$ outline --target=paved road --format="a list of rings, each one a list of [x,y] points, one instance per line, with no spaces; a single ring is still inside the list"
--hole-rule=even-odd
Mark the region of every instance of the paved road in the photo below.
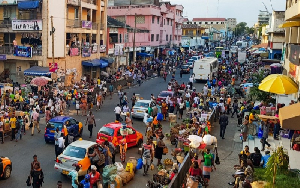
[[[58,180],[63,181],[63,187],[71,187],[70,179],[69,178],[58,173],[54,168],[55,159],[54,146],[53,144],[46,144],[44,141],[43,134],[45,127],[45,123],[42,123],[40,127],[42,131],[40,134],[36,134],[31,137],[28,131],[21,141],[17,142],[12,141],[8,138],[6,138],[5,143],[0,145],[0,155],[9,157],[12,160],[13,166],[12,174],[10,178],[6,180],[0,180],[0,187],[9,187],[13,188],[22,187],[26,187],[25,182],[30,170],[30,165],[33,155],[37,154],[39,160],[45,175],[44,183],[43,187],[48,188],[55,187]],[[117,95],[114,95],[112,100],[107,99],[104,101],[104,105],[100,111],[96,112],[94,111],[97,126],[94,130],[94,134],[90,140],[87,127],[84,127],[83,136],[81,137],[85,140],[89,140],[96,141],[96,133],[100,127],[107,123],[114,121],[115,117],[113,110],[118,101]],[[130,99],[133,93],[139,94],[146,99],[150,99],[150,94],[153,93],[156,97],[161,90],[166,90],[168,84],[161,78],[154,78],[147,81],[140,86],[130,88],[126,90],[128,96]],[[145,187],[147,180],[152,179],[152,175],[146,176],[147,177],[142,176],[142,171],[139,170],[133,180],[125,187]],[[144,123],[140,120],[134,120],[133,127],[144,134],[145,128]],[[137,153],[138,149],[136,148],[132,148],[128,150],[127,156],[139,157]],[[179,74],[176,74],[176,79],[180,82],[187,82],[189,75],[183,75],[182,79],[179,78]],[[73,110],[69,113],[79,121],[84,121],[85,117],[75,115]],[[169,127],[167,121],[164,124],[164,132],[169,132]],[[195,86],[202,89],[203,85],[199,83]],[[115,160],[119,161],[119,156],[117,155]],[[43,118],[40,122],[44,122]]]

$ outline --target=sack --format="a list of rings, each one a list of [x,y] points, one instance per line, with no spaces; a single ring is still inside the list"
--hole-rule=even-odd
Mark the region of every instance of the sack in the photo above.
[[[97,163],[98,166],[100,166],[104,164],[105,164],[105,155],[102,153],[98,154],[97,154],[99,158],[98,162]]]
[[[168,149],[169,148],[165,147],[163,149],[163,153],[165,156],[168,152]]]
[[[133,165],[133,169],[136,169],[137,164],[137,160],[135,158],[131,157],[130,158],[127,162],[128,163],[132,163]]]
[[[117,173],[117,167],[114,165],[106,165],[103,169],[103,171],[102,175],[104,180],[106,180],[110,179],[111,174],[112,175],[116,175]]]
[[[139,158],[137,162],[136,170],[137,168],[137,170],[142,169],[143,165],[143,161],[142,158]]]
[[[29,175],[26,181],[26,183],[28,187],[31,186],[31,180]]]
[[[294,144],[293,146],[293,150],[298,151],[300,151],[300,145],[298,144]]]
[[[117,167],[117,171],[120,172],[124,170],[123,164],[120,162],[115,162],[115,164],[113,164]]]
[[[117,175],[121,177],[123,184],[126,184],[133,179],[134,175],[134,173],[127,172],[125,171],[121,171],[123,172],[118,172]]]
[[[125,169],[127,173],[128,172],[133,173],[133,164],[128,162]]]

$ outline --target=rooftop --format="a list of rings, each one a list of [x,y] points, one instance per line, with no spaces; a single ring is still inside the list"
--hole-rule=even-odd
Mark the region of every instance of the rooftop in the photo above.
[[[200,27],[196,24],[183,24],[182,27],[184,29],[192,29],[196,28],[200,29],[203,27]]]
[[[192,22],[193,21],[226,21],[226,19],[224,18],[193,18]]]

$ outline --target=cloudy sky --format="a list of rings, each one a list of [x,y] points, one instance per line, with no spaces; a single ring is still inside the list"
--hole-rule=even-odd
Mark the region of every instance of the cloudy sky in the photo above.
[[[184,6],[184,16],[186,16],[190,19],[197,17],[200,18],[212,17],[233,18],[237,18],[237,22],[247,22],[249,26],[253,26],[256,21],[258,16],[259,10],[266,10],[262,2],[264,2],[270,12],[272,11],[270,0],[168,0],[173,4],[180,4]],[[286,0],[272,0],[273,9],[279,11],[285,11],[285,6]],[[217,5],[219,1],[219,6]]]

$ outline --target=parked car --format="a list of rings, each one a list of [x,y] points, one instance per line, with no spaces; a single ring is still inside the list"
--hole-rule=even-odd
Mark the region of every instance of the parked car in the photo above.
[[[0,160],[0,178],[7,179],[10,177],[12,169],[12,163],[8,157],[2,157],[1,155]]]
[[[189,75],[190,71],[189,65],[181,65],[181,69],[183,70],[183,73],[188,73]]]
[[[188,65],[190,69],[193,69],[194,65],[194,62],[189,62],[185,65]]]
[[[111,122],[113,123],[109,123],[101,127],[97,135],[97,139],[96,142],[100,144],[101,143],[107,140],[108,141],[115,145],[117,151],[119,151],[119,148],[120,140],[124,139],[120,132],[120,130],[124,125],[118,122]],[[142,145],[143,141],[143,134],[139,132],[132,127],[127,126],[126,128],[131,130],[130,131],[129,133],[126,137],[127,145],[128,149],[130,147],[138,146],[139,147]]]
[[[52,142],[56,141],[54,140],[54,136],[57,126],[61,132],[66,136],[68,135],[68,132],[73,131],[74,136],[81,136],[83,131],[83,127],[81,122],[79,122],[73,118],[68,116],[57,116],[48,121],[46,125],[45,130],[44,138],[46,143]]]
[[[74,170],[76,165],[78,165],[82,168],[78,171],[78,176],[83,176],[87,174],[89,169],[90,169],[91,163],[90,158],[89,160],[88,154],[92,154],[94,150],[94,145],[98,144],[95,142],[84,140],[78,140],[74,142],[73,142],[64,149],[63,153],[58,156],[55,163],[54,168],[61,173],[65,175],[68,175],[70,171]]]
[[[135,104],[132,109],[131,114],[133,118],[144,118],[144,114],[148,109],[149,106],[151,106],[153,110],[153,114],[152,114],[153,116],[157,115],[157,108],[155,102],[154,102],[150,100],[138,100]]]
[[[171,95],[172,98],[174,96],[174,92],[172,91],[163,91],[161,92],[160,92],[157,98],[157,101],[155,102],[160,103],[163,99],[164,101],[167,97],[167,96]]]

